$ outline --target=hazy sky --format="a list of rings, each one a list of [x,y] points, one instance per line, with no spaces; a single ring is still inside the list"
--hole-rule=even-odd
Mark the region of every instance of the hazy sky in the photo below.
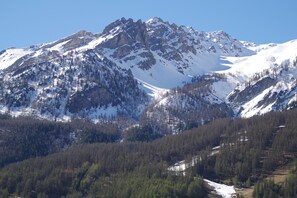
[[[105,26],[117,19],[122,17],[145,20],[157,16],[167,21],[181,25],[191,26],[198,30],[208,31],[223,30],[235,38],[242,40],[252,41],[257,43],[282,42],[297,39],[297,0],[145,0],[65,0],[0,0],[0,50],[10,47],[29,47],[30,45],[53,41],[69,35],[83,29],[95,33],[101,32]]]

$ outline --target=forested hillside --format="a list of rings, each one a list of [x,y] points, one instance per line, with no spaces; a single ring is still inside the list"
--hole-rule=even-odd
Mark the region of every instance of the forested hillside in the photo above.
[[[50,122],[52,121],[34,119],[29,117],[12,118],[7,115],[2,115],[0,118],[0,167],[18,161],[34,157],[44,156],[65,150],[74,144],[101,142],[114,142],[120,139],[121,134],[119,128],[114,124],[110,122],[95,124],[87,121],[77,120],[68,123]]]
[[[4,166],[0,172],[0,196],[5,197],[11,196],[32,197],[205,197],[208,192],[201,179],[205,178],[242,187],[247,187],[258,182],[273,170],[294,160],[297,153],[297,122],[297,111],[293,110],[280,113],[271,113],[246,119],[220,119],[203,126],[189,130],[182,134],[168,136],[149,142],[139,142],[105,143],[113,140],[117,133],[108,131],[111,127],[101,128],[102,134],[108,134],[109,139],[103,139],[103,143],[92,143],[93,138],[81,138],[74,144],[69,144],[69,148],[58,149],[53,151],[46,149],[40,154],[42,146],[52,137],[63,137],[64,131],[71,131],[73,124],[44,123],[40,121],[20,120],[16,122],[10,118],[2,118],[1,131],[7,126],[11,131],[9,123],[20,122],[23,130],[23,144],[28,141],[31,145],[38,144],[30,150],[23,150],[31,155],[19,157],[18,151],[11,161],[2,157],[2,166],[10,162],[30,158],[24,161],[14,163]],[[187,169],[185,174],[179,174],[167,168],[181,160],[191,161],[193,157],[200,159],[192,167]],[[293,172],[287,183],[282,188],[281,195],[295,195],[296,191],[293,184],[297,180]],[[30,129],[37,134],[42,133],[48,138],[38,140],[26,133]],[[6,143],[1,138],[1,153],[10,147],[13,152],[13,146],[2,147]],[[95,125],[85,123],[85,127],[80,126],[84,129],[96,129]],[[220,149],[215,154],[211,153],[214,146]],[[35,157],[49,154],[55,151],[62,151],[43,157]],[[38,128],[32,126],[38,126],[35,122],[40,123]],[[47,144],[54,146],[53,142]]]

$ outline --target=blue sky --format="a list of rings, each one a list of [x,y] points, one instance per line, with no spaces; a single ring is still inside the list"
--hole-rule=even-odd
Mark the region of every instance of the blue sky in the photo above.
[[[106,0],[102,1],[96,0],[0,0],[0,17],[1,21],[0,36],[0,50],[10,47],[29,47],[30,45],[53,41],[69,35],[83,29],[95,33],[101,32],[105,26],[117,19],[122,17],[145,20],[157,16],[167,21],[181,25],[191,26],[198,30],[210,31],[221,30],[225,31],[235,38],[242,40],[252,41],[257,43],[284,42],[297,38],[297,0],[189,0]]]

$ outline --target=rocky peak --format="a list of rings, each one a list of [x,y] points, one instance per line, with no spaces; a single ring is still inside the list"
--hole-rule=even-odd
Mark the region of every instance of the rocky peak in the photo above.
[[[157,17],[150,19],[145,22],[147,26],[147,30],[151,33],[154,33],[154,35],[158,34],[161,36],[163,36],[159,34],[163,34],[166,32],[173,31],[178,28],[178,26],[174,24],[170,24],[169,22],[165,22],[161,19]]]
[[[237,42],[237,45],[241,45],[243,44],[237,41],[237,40],[233,38],[227,33],[223,31],[216,31],[208,33],[208,37],[213,41],[211,42],[217,43],[224,44],[222,45],[230,44],[236,42]]]
[[[135,111],[139,115],[143,110],[147,95],[142,92],[142,87],[149,94],[158,92],[153,88],[147,88],[145,83],[157,87],[169,89],[175,86],[179,86],[190,80],[190,76],[200,75],[204,72],[217,71],[221,56],[239,56],[246,55],[248,50],[243,44],[223,31],[213,32],[207,32],[197,31],[190,27],[176,25],[155,17],[145,22],[137,20],[122,18],[115,21],[106,27],[101,34],[93,34],[85,31],[81,31],[57,41],[27,49],[8,50],[0,52],[0,68],[8,68],[0,72],[0,111],[6,112],[5,108],[12,112],[17,112],[18,108],[26,108],[28,115],[33,111],[39,115],[52,117],[75,116],[87,117],[93,113],[99,116],[107,112],[112,115],[125,111],[124,115],[132,115]],[[238,101],[245,93],[234,95]],[[12,62],[8,66],[7,61]],[[143,82],[138,84],[136,80]],[[203,104],[198,102],[198,106]]]
[[[111,32],[111,30],[115,29],[114,28],[122,26],[126,21],[127,21],[124,17],[120,19],[113,22],[105,27],[102,33],[105,34],[107,34]]]
[[[113,49],[121,47],[126,45],[128,46],[132,46],[136,43],[137,43],[143,46],[146,45],[147,35],[146,28],[146,24],[139,20],[135,22],[134,23],[133,19],[127,19],[123,18],[114,22],[109,25],[104,29],[103,34],[112,34],[115,36],[104,43],[101,45],[104,47]]]
[[[65,39],[72,39],[80,37],[94,37],[94,34],[90,32],[84,31],[86,30],[82,30],[78,32],[72,35],[71,35]]]
[[[146,21],[147,26],[148,25],[152,25],[150,26],[154,25],[157,25],[165,22],[160,18],[158,17],[153,17],[155,18],[152,18]]]

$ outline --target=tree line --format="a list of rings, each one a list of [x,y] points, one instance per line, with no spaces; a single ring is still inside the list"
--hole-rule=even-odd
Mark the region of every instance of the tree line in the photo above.
[[[189,130],[181,134],[167,136],[148,142],[142,142],[143,137],[139,136],[136,142],[127,141],[122,143],[102,143],[74,144],[64,151],[49,155],[45,157],[37,157],[5,166],[0,171],[0,195],[4,196],[41,197],[152,197],[205,197],[207,191],[202,182],[202,177],[218,181],[224,181],[228,183],[243,187],[255,184],[271,171],[278,167],[290,162],[296,157],[297,127],[297,110],[282,112],[275,112],[247,119],[219,119],[200,127]],[[193,167],[186,170],[185,176],[168,170],[168,167],[182,160],[190,161],[194,157],[200,157]],[[141,128],[143,134],[149,136],[153,131],[149,128]],[[211,154],[214,146],[221,146],[216,154]],[[130,133],[137,136],[136,132]]]
[[[45,120],[40,120],[28,117],[11,118],[9,115],[0,115],[0,167],[15,162],[30,158],[49,155],[50,154],[62,151],[74,144],[102,142],[115,142],[120,138],[121,134],[119,129],[115,124],[106,122],[107,123],[94,124],[87,121],[77,120],[67,123],[53,122]]]

